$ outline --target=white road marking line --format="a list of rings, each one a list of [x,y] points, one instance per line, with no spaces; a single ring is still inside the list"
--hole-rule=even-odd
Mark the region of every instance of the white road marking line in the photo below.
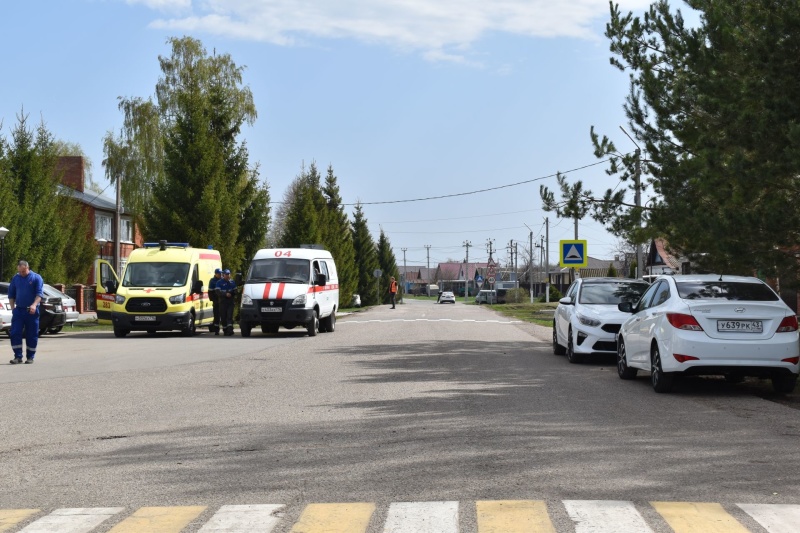
[[[754,519],[770,533],[796,533],[800,532],[800,505],[792,504],[736,504]]]
[[[458,501],[447,501],[445,502],[406,502],[390,504],[386,521],[383,529],[384,533],[459,533]]]
[[[124,507],[114,508],[70,508],[58,509],[23,528],[19,533],[89,533],[103,522],[118,513],[124,511]]]
[[[564,500],[563,503],[568,514],[575,524],[575,533],[652,533],[652,529],[647,525],[644,519],[636,509],[632,502],[624,501],[608,501]]]
[[[379,319],[357,320],[344,320],[337,322],[337,325],[350,324],[382,323],[401,322],[443,322],[466,323],[491,324],[520,324],[524,322],[522,321],[482,320],[468,319],[459,320],[447,318],[439,319],[428,319],[424,318],[408,319],[401,319]]]
[[[279,512],[285,506],[276,504],[268,505],[223,505],[199,531],[199,533],[215,533],[219,532],[230,533],[270,533],[280,521],[282,517]]]

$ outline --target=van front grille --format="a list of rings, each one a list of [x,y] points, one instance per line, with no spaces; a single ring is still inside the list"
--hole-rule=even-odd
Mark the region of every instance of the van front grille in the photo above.
[[[143,298],[132,298],[128,299],[125,309],[129,312],[134,313],[158,313],[165,312],[167,308],[166,301],[162,298],[150,298],[147,297]]]

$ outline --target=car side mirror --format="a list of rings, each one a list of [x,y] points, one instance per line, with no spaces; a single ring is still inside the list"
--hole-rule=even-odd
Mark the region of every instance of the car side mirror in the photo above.
[[[116,294],[117,290],[117,284],[115,281],[111,280],[107,280],[104,284],[107,293],[112,294]]]
[[[620,302],[618,305],[618,310],[622,312],[628,313],[632,313],[633,311],[633,305],[631,302],[625,301],[624,302]]]
[[[203,284],[202,280],[198,280],[200,279],[194,281],[192,285],[191,292],[193,294],[198,294],[202,293]]]
[[[325,286],[327,283],[327,276],[324,274],[322,274],[321,273],[316,275],[316,285],[319,286]]]
[[[571,305],[572,303],[572,299],[569,297],[564,297],[559,300],[560,305],[561,304],[566,305]]]

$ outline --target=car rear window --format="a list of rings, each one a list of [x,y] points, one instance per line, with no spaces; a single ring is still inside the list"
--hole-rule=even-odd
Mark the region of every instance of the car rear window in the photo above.
[[[691,300],[698,299],[718,299],[752,301],[777,301],[778,297],[768,286],[762,283],[740,282],[709,281],[705,282],[680,282],[676,283],[680,298]]]
[[[597,305],[601,304],[612,305],[616,305],[622,302],[627,302],[636,303],[647,289],[649,285],[645,283],[585,283],[581,289],[578,301],[582,304]]]

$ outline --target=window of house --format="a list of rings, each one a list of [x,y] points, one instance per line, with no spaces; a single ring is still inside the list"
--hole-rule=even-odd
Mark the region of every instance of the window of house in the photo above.
[[[133,242],[133,229],[132,220],[128,218],[122,217],[120,220],[120,242]]]
[[[113,241],[113,234],[112,230],[113,226],[113,217],[105,215],[99,213],[95,213],[95,239],[104,239],[109,242]]]

